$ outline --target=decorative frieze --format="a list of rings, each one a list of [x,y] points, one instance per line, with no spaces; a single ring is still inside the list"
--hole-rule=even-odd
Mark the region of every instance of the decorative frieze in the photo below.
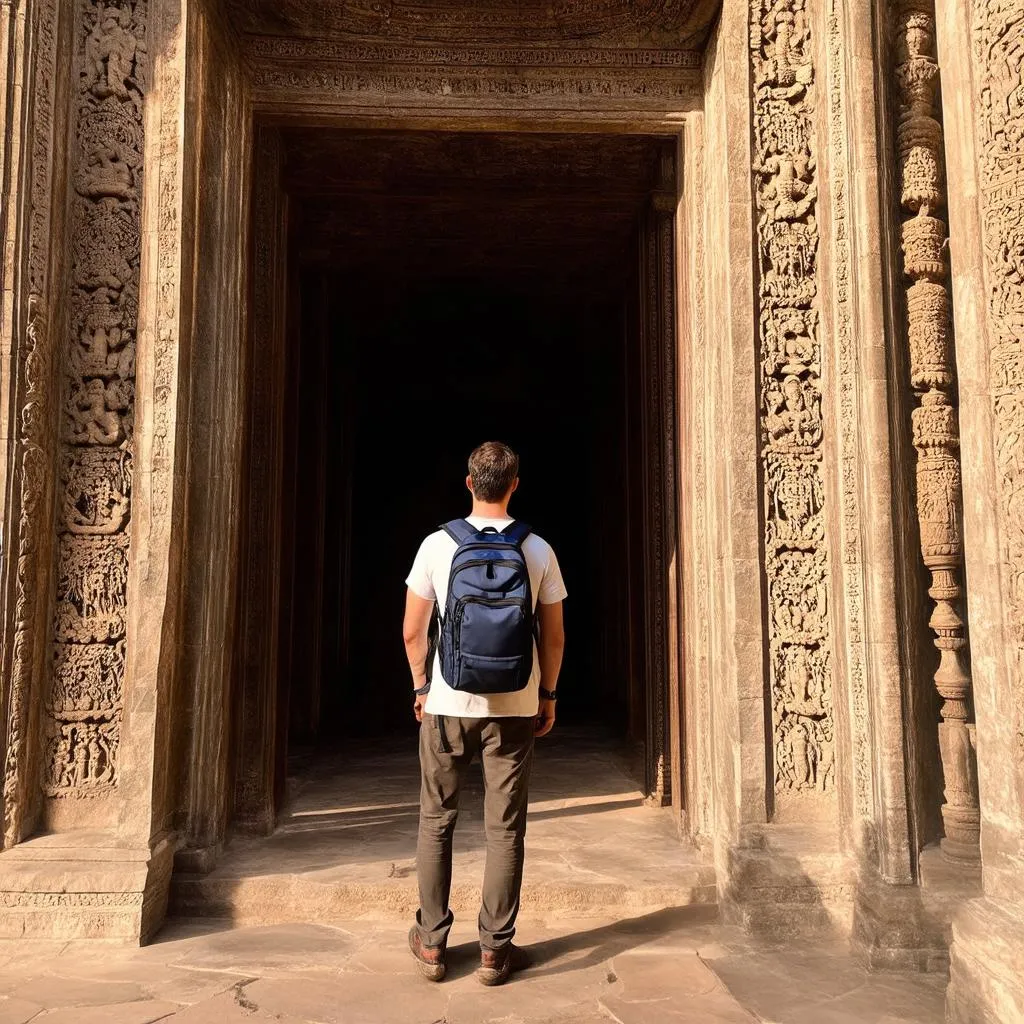
[[[140,220],[146,6],[144,0],[111,4],[86,0],[79,10],[76,112],[72,164],[70,333],[63,353],[64,387],[58,502],[57,586],[45,744],[44,790],[51,796],[91,794],[115,786],[124,677],[135,370],[141,236]]]
[[[898,0],[892,11],[897,46],[895,75],[899,113],[895,140],[902,219],[901,242],[906,293],[905,311],[911,386],[918,402],[911,415],[914,446],[917,454],[916,486],[922,557],[932,577],[929,594],[936,604],[930,622],[941,658],[934,680],[942,699],[940,745],[945,786],[943,850],[947,857],[958,860],[978,860],[980,824],[971,704],[971,681],[966,654],[966,627],[958,607],[962,599],[963,546],[958,424],[954,403],[955,389],[945,222],[935,214],[944,209],[943,136],[938,107],[939,68],[935,58],[935,20],[932,0]]]
[[[829,562],[824,525],[822,389],[817,296],[817,167],[814,138],[814,66],[810,23],[804,0],[753,0],[750,36],[754,93],[755,191],[758,215],[757,227],[760,358],[760,426],[763,466],[770,686],[774,748],[774,787],[777,794],[827,793],[835,788],[835,736],[830,645]]]
[[[1018,770],[1024,770],[1024,686],[1019,682],[1024,661],[1024,445],[1021,440],[1024,435],[1024,15],[1019,4],[999,0],[973,0],[972,33],[980,94],[976,121],[985,259],[990,384],[995,425],[995,455],[1003,565],[1002,581],[1007,611],[1007,636],[1013,644],[1016,664],[1012,707],[1005,708],[1013,723]]]

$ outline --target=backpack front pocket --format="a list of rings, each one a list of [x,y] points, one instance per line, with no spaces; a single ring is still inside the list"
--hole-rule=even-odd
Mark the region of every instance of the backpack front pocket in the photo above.
[[[454,689],[477,694],[512,692],[526,688],[530,675],[522,655],[509,657],[492,657],[463,653],[459,660],[458,682]]]

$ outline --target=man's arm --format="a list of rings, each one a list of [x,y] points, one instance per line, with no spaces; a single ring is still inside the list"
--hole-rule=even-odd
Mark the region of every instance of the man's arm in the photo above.
[[[426,684],[426,662],[428,651],[428,628],[435,601],[420,596],[408,587],[403,627],[403,635],[407,657],[412,675],[414,689],[419,689]],[[415,696],[414,713],[417,721],[422,721],[423,711],[426,700],[426,694]]]
[[[555,691],[563,657],[565,643],[562,600],[548,604],[538,604],[537,611],[540,629],[538,648],[541,673],[540,686],[544,690]],[[555,722],[555,701],[540,699],[534,735],[540,737],[551,731]]]

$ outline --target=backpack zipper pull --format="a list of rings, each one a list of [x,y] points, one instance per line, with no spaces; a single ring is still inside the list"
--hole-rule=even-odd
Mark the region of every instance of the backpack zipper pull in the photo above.
[[[488,579],[495,579],[495,571],[494,566],[492,562],[488,562],[486,568],[486,574]]]

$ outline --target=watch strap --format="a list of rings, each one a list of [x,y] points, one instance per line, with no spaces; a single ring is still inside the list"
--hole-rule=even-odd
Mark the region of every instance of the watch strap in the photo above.
[[[556,690],[550,690],[540,687],[539,691],[541,699],[551,701],[557,700]]]

